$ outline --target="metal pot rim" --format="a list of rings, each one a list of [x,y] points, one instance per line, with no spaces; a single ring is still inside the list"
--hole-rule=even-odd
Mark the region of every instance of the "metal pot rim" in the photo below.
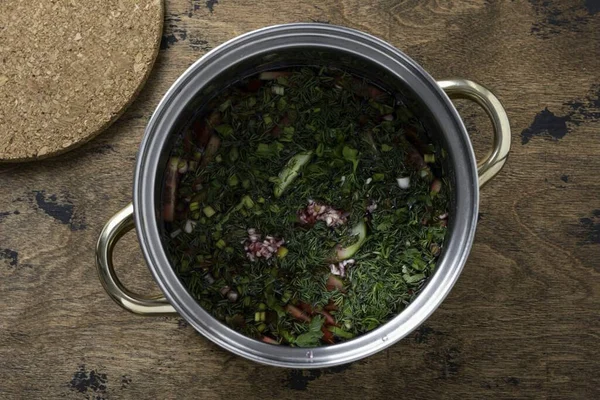
[[[353,29],[324,24],[303,23],[273,26],[250,32],[235,38],[212,50],[186,70],[167,92],[157,107],[148,124],[139,150],[134,177],[133,199],[136,230],[144,256],[157,283],[173,307],[198,331],[212,341],[232,352],[260,363],[284,367],[313,368],[344,364],[376,353],[405,337],[427,319],[449,293],[464,266],[474,238],[478,212],[479,190],[475,156],[466,130],[455,108],[448,97],[436,82],[425,70],[403,53],[380,39]],[[447,150],[452,156],[455,179],[455,201],[454,220],[444,254],[437,264],[436,271],[418,297],[396,317],[373,331],[352,340],[337,345],[306,349],[269,345],[247,337],[229,328],[214,318],[197,303],[178,279],[168,260],[161,242],[156,214],[158,208],[155,193],[159,157],[167,141],[166,132],[170,132],[180,110],[223,69],[248,56],[296,46],[341,50],[368,59],[396,76],[412,89],[431,110],[448,142]]]

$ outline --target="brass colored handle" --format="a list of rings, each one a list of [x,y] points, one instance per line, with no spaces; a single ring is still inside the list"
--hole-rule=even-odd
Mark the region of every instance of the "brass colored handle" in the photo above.
[[[509,122],[507,115],[502,105],[496,96],[483,86],[469,80],[457,79],[436,82],[447,93],[450,98],[462,98],[471,100],[475,102],[483,108],[490,118],[494,129],[494,136],[493,147],[483,161],[478,164],[479,186],[481,187],[500,172],[505,163],[509,153],[511,144],[511,134]]]
[[[160,315],[177,313],[164,296],[157,296],[151,297],[135,294],[125,288],[118,278],[115,272],[112,258],[114,247],[120,238],[126,233],[134,228],[133,217],[133,206],[131,203],[113,216],[104,227],[97,242],[96,253],[96,263],[100,280],[105,289],[111,298],[118,304],[125,309],[131,312],[142,315]]]

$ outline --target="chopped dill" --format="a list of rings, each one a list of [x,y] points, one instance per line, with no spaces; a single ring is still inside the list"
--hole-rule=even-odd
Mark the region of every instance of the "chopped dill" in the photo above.
[[[335,68],[303,68],[269,71],[244,79],[223,92],[177,139],[165,175],[163,202],[164,238],[173,267],[197,302],[224,323],[245,334],[269,343],[305,347],[337,343],[373,330],[403,310],[414,299],[431,276],[444,243],[451,191],[443,171],[445,153],[430,143],[424,127],[407,105],[407,100],[401,101],[364,80]]]

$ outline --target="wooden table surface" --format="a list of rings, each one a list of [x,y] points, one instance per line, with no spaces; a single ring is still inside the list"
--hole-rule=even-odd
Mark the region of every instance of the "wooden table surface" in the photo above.
[[[600,133],[600,0],[390,0],[376,1],[354,0],[317,1],[293,0],[168,0],[162,48],[151,77],[136,101],[109,130],[85,146],[53,160],[0,167],[0,399],[36,398],[100,399],[201,398],[401,398],[521,398],[600,399]],[[97,278],[94,262],[94,245],[105,221],[131,200],[132,168],[145,125],[163,93],[192,62],[225,40],[258,27],[292,21],[320,21],[357,28],[388,40],[424,66],[435,78],[466,77],[490,87],[506,106],[513,132],[513,149],[505,169],[481,192],[480,221],[472,253],[456,286],[440,308],[417,331],[385,352],[343,367],[309,371],[279,369],[258,365],[227,353],[200,336],[181,318],[142,318],[120,309],[105,293]],[[140,254],[134,234],[130,234],[116,247],[118,270],[126,284],[138,291],[157,292]],[[481,155],[490,143],[490,125],[478,108],[466,102],[457,105],[473,137],[476,151]]]

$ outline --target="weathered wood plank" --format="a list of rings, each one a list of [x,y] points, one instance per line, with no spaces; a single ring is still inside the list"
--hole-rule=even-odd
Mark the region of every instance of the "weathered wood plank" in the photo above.
[[[235,398],[243,396],[269,398],[324,397],[379,398],[393,396],[424,398],[599,398],[600,268],[600,185],[595,173],[600,170],[600,8],[595,1],[474,1],[379,1],[338,0],[330,3],[298,0],[224,1],[172,0],[166,3],[167,15],[161,53],[148,84],[128,111],[104,134],[83,147],[57,159],[33,164],[0,166],[0,322],[0,398]],[[385,38],[421,63],[437,79],[458,76],[475,80],[492,88],[506,105],[513,130],[514,148],[504,172],[482,191],[478,232],[472,254],[455,289],[436,313],[415,333],[387,351],[346,367],[319,371],[291,371],[259,366],[224,352],[195,333],[183,320],[176,318],[143,319],[122,311],[106,296],[97,279],[93,259],[95,240],[107,218],[130,201],[134,156],[151,112],[175,78],[207,50],[241,33],[274,23],[319,20],[354,27]],[[156,291],[132,235],[119,245],[117,261],[124,280],[138,291]],[[476,106],[458,103],[479,152],[489,143],[489,124]]]

